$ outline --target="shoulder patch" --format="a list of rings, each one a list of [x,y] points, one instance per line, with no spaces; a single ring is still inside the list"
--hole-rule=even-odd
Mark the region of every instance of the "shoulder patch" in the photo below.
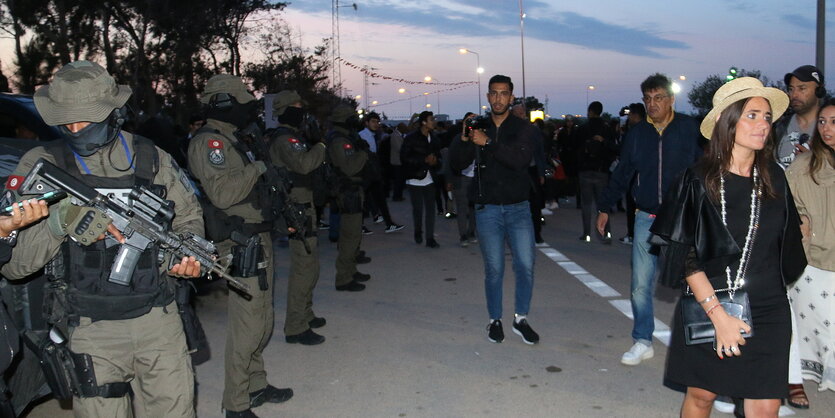
[[[223,165],[225,162],[225,156],[221,148],[216,148],[209,151],[208,158],[210,163],[214,165]]]
[[[289,137],[288,140],[288,142],[295,144],[300,142],[299,140],[293,137]]]
[[[208,143],[209,148],[214,149],[223,149],[223,142],[219,140],[215,139],[210,139],[209,138]]]
[[[24,176],[9,176],[6,183],[5,188],[8,190],[16,190],[20,187],[23,182],[25,178]]]
[[[350,143],[347,143],[343,144],[343,149],[347,150],[352,149],[353,149],[353,147]]]

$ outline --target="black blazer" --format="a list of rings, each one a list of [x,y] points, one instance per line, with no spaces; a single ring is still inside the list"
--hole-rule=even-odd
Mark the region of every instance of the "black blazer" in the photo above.
[[[653,235],[650,242],[661,245],[663,261],[659,282],[667,286],[675,288],[681,286],[684,280],[686,258],[691,248],[694,248],[697,257],[709,278],[723,276],[724,268],[741,257],[741,250],[723,223],[715,206],[710,202],[703,185],[703,175],[697,165],[686,170],[665,196],[663,204],[650,230]],[[768,166],[776,193],[785,200],[786,214],[781,241],[780,265],[784,286],[794,283],[800,276],[808,263],[801,242],[800,222],[796,207],[783,171],[772,161]]]
[[[439,146],[440,139],[438,135],[432,135],[432,143],[426,138],[419,129],[408,134],[404,137],[401,149],[401,154],[402,173],[406,179],[422,179],[431,171],[437,171],[441,164],[431,167],[424,161],[428,155],[433,154],[440,160]]]

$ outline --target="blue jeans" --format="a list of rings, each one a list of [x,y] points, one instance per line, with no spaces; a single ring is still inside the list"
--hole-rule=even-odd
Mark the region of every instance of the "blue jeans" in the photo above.
[[[476,205],[476,226],[485,269],[485,288],[488,311],[491,319],[502,319],[502,296],[505,261],[504,251],[506,239],[509,243],[512,255],[513,269],[516,281],[515,296],[515,314],[528,315],[532,293],[535,252],[534,230],[530,215],[530,203],[526,201],[509,205]]]
[[[652,345],[652,335],[654,331],[654,319],[653,296],[655,284],[655,275],[657,263],[657,256],[650,253],[651,244],[649,243],[650,233],[649,229],[655,219],[654,215],[638,210],[635,217],[634,237],[632,252],[631,302],[634,321],[632,335],[633,340],[648,346]]]

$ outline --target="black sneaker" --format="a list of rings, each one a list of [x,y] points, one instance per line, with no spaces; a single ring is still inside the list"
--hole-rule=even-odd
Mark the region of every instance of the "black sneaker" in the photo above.
[[[275,387],[271,385],[267,385],[265,388],[255,392],[250,393],[250,406],[253,408],[260,406],[266,402],[273,403],[282,403],[292,398],[293,396],[293,390],[289,388],[281,389]],[[243,415],[246,416],[255,416],[253,415]],[[227,417],[229,412],[227,411]]]
[[[440,247],[436,240],[432,239],[428,239],[426,245],[429,248],[434,248],[432,249],[438,248]]]
[[[359,282],[364,282],[369,281],[371,277],[370,274],[366,274],[359,272],[357,272],[352,276],[354,281]]]
[[[414,235],[414,239],[417,244],[421,244],[423,242],[422,233],[420,232],[415,232]]]
[[[329,230],[330,226],[328,223],[323,222],[320,220],[319,222],[318,220],[317,228],[320,230]]]
[[[365,235],[369,235],[373,234],[373,231],[372,231],[367,228],[368,227],[362,226],[362,234]]]
[[[394,223],[392,224],[387,226],[384,231],[386,233],[391,233],[396,232],[401,230],[405,227],[404,226],[399,224]]]
[[[527,344],[531,345],[535,344],[539,342],[539,336],[528,324],[526,319],[522,319],[522,320],[518,322],[514,321],[512,326],[513,332],[522,337],[523,341]]]
[[[366,264],[372,262],[371,258],[363,254],[358,254],[355,258],[356,265],[357,264]]]
[[[365,289],[365,285],[364,285],[353,280],[352,281],[344,285],[337,285],[336,288],[337,291],[341,291],[356,292],[361,291]]]
[[[308,326],[309,324],[310,328],[315,329],[323,327],[326,325],[326,319],[322,317],[314,317],[313,319],[309,321]]]
[[[487,328],[488,332],[488,340],[494,343],[501,343],[504,339],[504,334],[502,325],[501,320],[494,320],[489,323]]]
[[[316,333],[310,329],[309,329],[299,334],[293,335],[289,335],[285,337],[285,342],[292,344],[298,343],[304,345],[317,345],[322,343],[325,341],[325,337]]]

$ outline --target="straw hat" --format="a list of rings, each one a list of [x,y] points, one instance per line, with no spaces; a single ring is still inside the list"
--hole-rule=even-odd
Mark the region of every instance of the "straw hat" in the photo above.
[[[764,87],[760,80],[752,77],[740,77],[725,84],[717,90],[712,99],[713,108],[707,115],[701,123],[700,130],[704,137],[710,139],[713,133],[716,121],[722,111],[735,102],[752,97],[763,97],[770,103],[773,120],[777,120],[786,110],[789,104],[789,98],[784,92],[778,89],[769,87]]]
[[[50,84],[39,88],[33,95],[35,106],[45,122],[52,126],[64,125],[77,122],[101,122],[109,116],[113,110],[124,106],[131,94],[131,89],[124,85],[117,85],[113,77],[99,64],[88,61],[76,61],[63,66],[55,75]]]

